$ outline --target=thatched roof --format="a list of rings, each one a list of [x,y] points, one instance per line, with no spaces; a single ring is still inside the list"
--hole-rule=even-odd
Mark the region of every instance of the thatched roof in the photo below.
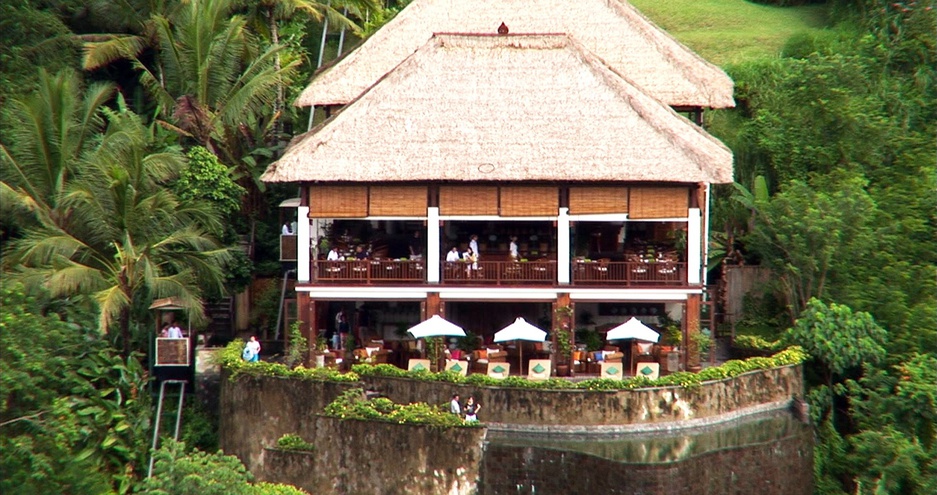
[[[707,62],[655,25],[624,0],[414,0],[391,21],[344,58],[315,77],[294,104],[301,106],[345,104],[354,99],[404,59],[426,43],[433,33],[446,32],[494,34],[503,21],[513,33],[566,33],[650,95],[672,106],[690,106],[725,108],[734,106],[732,81],[721,69]]]
[[[355,101],[315,129],[296,138],[280,160],[270,166],[261,179],[268,182],[339,181],[363,182],[384,181],[646,181],[730,183],[732,179],[732,152],[713,137],[660,102],[643,93],[566,35],[474,35],[438,34]]]

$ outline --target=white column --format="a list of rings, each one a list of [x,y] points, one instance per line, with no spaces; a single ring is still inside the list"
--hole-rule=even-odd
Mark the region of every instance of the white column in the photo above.
[[[571,262],[570,249],[570,231],[569,208],[560,208],[557,220],[557,275],[559,284],[570,284],[570,266]]]
[[[295,233],[297,237],[297,278],[298,282],[308,282],[311,280],[310,273],[311,264],[310,263],[310,231],[309,206],[299,206],[297,209],[297,232]]]
[[[707,183],[705,185],[705,203],[703,206],[703,211],[706,211],[707,215],[702,219],[703,223],[702,240],[703,238],[703,251],[702,262],[704,282],[705,282],[706,268],[708,267],[710,222],[711,212],[711,184]]]
[[[440,244],[439,207],[429,207],[427,211],[427,233],[425,237],[427,244],[425,251],[426,269],[427,282],[432,283],[438,283],[440,280]]]
[[[702,254],[701,250],[702,244],[701,230],[702,232],[701,211],[699,208],[690,208],[688,214],[687,251],[687,259],[688,263],[687,268],[688,284],[697,284],[701,283],[702,268]]]

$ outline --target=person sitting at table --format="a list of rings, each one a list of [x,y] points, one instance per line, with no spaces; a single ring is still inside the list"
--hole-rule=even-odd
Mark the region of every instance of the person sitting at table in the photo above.
[[[355,259],[358,260],[367,260],[368,258],[368,254],[364,249],[362,245],[358,245],[356,248],[355,253]]]
[[[291,231],[291,227],[289,222],[285,222],[282,227],[281,230],[281,234],[284,235],[291,235],[294,233]]]
[[[416,230],[409,242],[409,258],[412,260],[418,260],[422,259],[423,247],[423,242],[420,237],[420,231]]]
[[[327,261],[338,261],[341,259],[337,249],[336,247],[332,247],[329,252],[327,256]]]
[[[446,260],[448,262],[456,262],[460,261],[460,257],[457,246],[453,246],[449,252],[447,253]]]

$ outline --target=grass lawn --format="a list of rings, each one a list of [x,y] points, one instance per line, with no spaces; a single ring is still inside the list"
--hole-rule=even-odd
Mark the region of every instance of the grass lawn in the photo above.
[[[803,32],[817,32],[825,28],[827,9],[823,4],[798,7],[774,7],[755,4],[744,0],[628,0],[654,22],[710,62],[723,67],[735,63],[778,54],[790,36]]]

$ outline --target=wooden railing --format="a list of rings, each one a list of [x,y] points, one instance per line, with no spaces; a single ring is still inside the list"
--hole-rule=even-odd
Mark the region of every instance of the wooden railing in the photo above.
[[[352,282],[369,284],[373,283],[404,282],[425,282],[424,263],[421,261],[397,260],[355,260],[351,261],[317,261],[313,264],[317,282]]]
[[[670,262],[637,262],[577,261],[572,262],[571,284],[579,286],[687,286],[686,263]],[[462,285],[557,285],[557,262],[544,260],[527,262],[507,261],[482,261],[472,264],[465,262],[441,262],[440,267],[440,277],[443,284]],[[399,283],[423,284],[426,279],[425,262],[404,260],[376,260],[324,261],[313,261],[313,272],[317,282],[325,283],[334,282],[364,284]]]
[[[647,262],[639,261],[619,262],[603,261],[577,261],[572,262],[572,285],[595,285],[658,286],[663,285],[682,286],[686,285],[686,263],[663,261]]]
[[[443,283],[456,284],[506,285],[529,284],[537,284],[552,285],[556,283],[557,275],[557,265],[555,261],[544,260],[527,262],[517,261],[480,261],[476,263],[460,262],[443,262],[441,268],[441,278]]]

